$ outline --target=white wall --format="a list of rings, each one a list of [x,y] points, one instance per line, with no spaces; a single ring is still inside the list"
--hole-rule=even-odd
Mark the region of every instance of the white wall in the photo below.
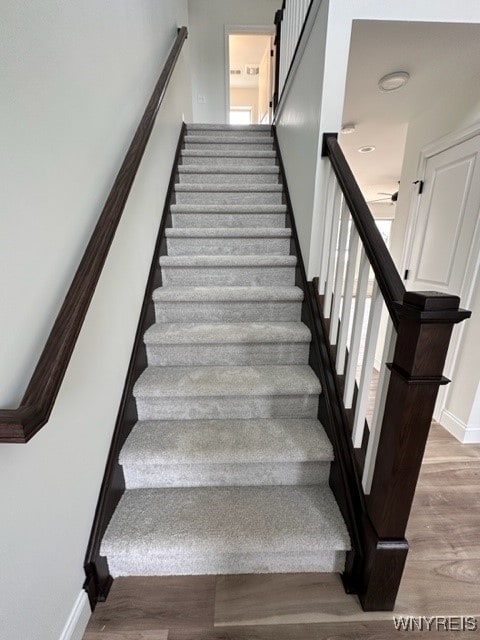
[[[405,241],[411,201],[415,197],[413,183],[418,177],[417,172],[421,152],[426,146],[455,131],[461,130],[480,122],[480,101],[477,78],[472,80],[468,89],[463,86],[462,91],[456,91],[454,86],[447,86],[442,100],[410,122],[408,130],[395,220],[392,231],[392,252],[401,270],[407,266],[403,258]],[[480,386],[480,296],[477,285],[472,301],[463,301],[463,305],[471,305],[472,317],[464,323],[460,355],[456,366],[452,374],[452,383],[445,391],[446,400],[445,411],[436,415],[437,419],[462,440],[480,442],[480,412],[474,408],[475,398]]]
[[[191,62],[192,68],[193,111],[194,122],[206,123],[226,123],[226,99],[227,95],[226,74],[225,26],[273,26],[275,11],[282,5],[280,0],[229,0],[188,0],[189,13]],[[206,103],[198,103],[198,95],[205,97]]]
[[[55,0],[3,0],[0,11],[2,21],[1,64],[6,76],[2,93],[2,179],[0,277],[2,292],[1,336],[9,336],[1,341],[1,406],[15,406],[21,396],[92,229],[180,25],[188,20],[184,2],[147,0],[118,0],[114,7],[104,0],[78,0],[74,3],[59,3]],[[182,117],[191,118],[191,95],[189,91],[188,47],[187,43],[161,111],[56,403],[48,424],[26,445],[0,445],[0,469],[2,529],[0,551],[0,638],[57,639],[79,597],[84,579],[83,561],[132,345]]]

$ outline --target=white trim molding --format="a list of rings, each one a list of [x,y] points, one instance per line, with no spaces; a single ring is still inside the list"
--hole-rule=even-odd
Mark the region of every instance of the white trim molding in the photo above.
[[[77,598],[68,618],[60,637],[59,640],[82,640],[85,630],[91,615],[91,611],[86,591],[82,590]]]
[[[441,412],[439,421],[441,425],[459,441],[464,444],[471,444],[480,443],[480,427],[470,427],[447,409],[443,409]]]

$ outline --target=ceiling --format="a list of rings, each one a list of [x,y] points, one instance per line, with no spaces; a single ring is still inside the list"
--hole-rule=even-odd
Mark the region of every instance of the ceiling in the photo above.
[[[258,75],[252,76],[246,74],[245,69],[246,65],[259,65],[264,55],[267,48],[271,46],[271,35],[252,35],[248,34],[236,35],[229,35],[229,45],[230,69],[239,69],[242,71],[241,75],[230,75],[230,87],[253,88],[258,88]]]
[[[355,123],[356,129],[353,134],[339,136],[340,143],[367,200],[371,201],[382,197],[381,192],[392,193],[398,189],[408,124],[411,119],[435,105],[435,100],[440,99],[445,92],[460,91],[466,83],[479,82],[480,68],[480,25],[466,24],[424,23],[371,21],[356,21],[353,26],[344,105],[343,123]],[[407,71],[411,78],[405,87],[390,93],[381,92],[377,87],[380,77],[395,71]],[[376,150],[368,154],[358,154],[358,147],[374,144]],[[388,200],[384,205],[391,208]]]

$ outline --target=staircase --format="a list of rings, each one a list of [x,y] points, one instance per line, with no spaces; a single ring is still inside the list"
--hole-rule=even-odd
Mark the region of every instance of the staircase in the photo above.
[[[308,364],[310,332],[300,320],[303,291],[295,285],[296,256],[290,255],[291,230],[286,227],[287,213],[270,127],[237,127],[189,125],[187,130],[171,212],[172,227],[166,229],[167,254],[160,258],[163,286],[153,293],[156,320],[144,337],[149,364],[134,386],[138,419],[120,453],[126,488],[100,545],[112,576],[343,571],[350,540],[328,484],[332,447],[317,417],[320,383]]]

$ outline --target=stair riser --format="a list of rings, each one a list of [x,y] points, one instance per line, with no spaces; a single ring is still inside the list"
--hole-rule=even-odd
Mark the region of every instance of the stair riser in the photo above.
[[[188,151],[214,151],[219,153],[232,151],[237,152],[237,151],[248,152],[255,151],[253,152],[269,151],[273,150],[273,144],[270,140],[268,143],[248,142],[234,142],[230,141],[226,142],[217,142],[213,143],[205,142],[199,143],[191,142],[186,139],[184,148]]]
[[[162,278],[164,286],[295,286],[295,266],[281,267],[271,267],[267,266],[257,267],[180,267],[170,267],[162,266]]]
[[[194,553],[177,557],[170,555],[156,557],[154,563],[151,557],[146,556],[143,565],[139,562],[137,556],[133,562],[128,555],[116,554],[108,557],[110,574],[114,577],[133,575],[143,575],[147,576],[164,575],[215,575],[262,573],[316,573],[343,572],[345,568],[346,553],[342,551],[325,551],[299,555],[293,551],[288,554],[273,554],[269,557],[264,551],[260,553],[211,555]]]
[[[176,191],[175,196],[175,200],[177,204],[214,205],[278,205],[282,204],[282,191],[272,192],[252,192],[244,191],[240,192],[226,191],[222,192],[214,191],[203,191],[188,192]]]
[[[189,255],[288,255],[290,252],[290,238],[226,238],[167,238],[167,247],[168,255],[172,256]]]
[[[284,463],[271,462],[269,463],[237,463],[185,465],[169,465],[151,464],[133,465],[123,464],[123,471],[127,489],[181,487],[222,486],[261,486],[284,485],[308,485],[327,484],[330,470],[330,462],[310,462]]]
[[[180,184],[210,184],[214,183],[221,184],[237,185],[254,184],[279,184],[279,177],[278,173],[216,173],[186,173],[180,172],[179,179]]]
[[[290,302],[232,302],[228,301],[202,302],[164,302],[155,303],[155,313],[157,322],[243,322],[283,321],[290,322],[299,321],[301,316],[301,302],[294,301]]]
[[[147,356],[149,366],[155,366],[222,365],[226,363],[230,365],[265,365],[308,364],[309,345],[305,343],[257,343],[255,344],[210,344],[200,345],[196,344],[178,345],[147,345]]]
[[[201,164],[205,167],[239,167],[272,166],[276,166],[276,161],[274,156],[261,156],[255,157],[246,155],[240,156],[224,156],[220,155],[216,156],[205,156],[201,155],[182,155],[181,162],[186,165],[196,165]]]
[[[184,397],[185,396],[158,398],[136,396],[137,411],[139,420],[195,419],[228,419],[275,418],[317,418],[318,395],[301,394],[284,396],[276,395],[248,396]]]
[[[254,227],[257,228],[285,228],[286,215],[283,213],[260,213],[250,214],[244,213],[240,214],[236,213],[231,214],[225,213],[172,213],[172,223],[173,227],[182,228],[217,228],[221,227],[236,228]]]

